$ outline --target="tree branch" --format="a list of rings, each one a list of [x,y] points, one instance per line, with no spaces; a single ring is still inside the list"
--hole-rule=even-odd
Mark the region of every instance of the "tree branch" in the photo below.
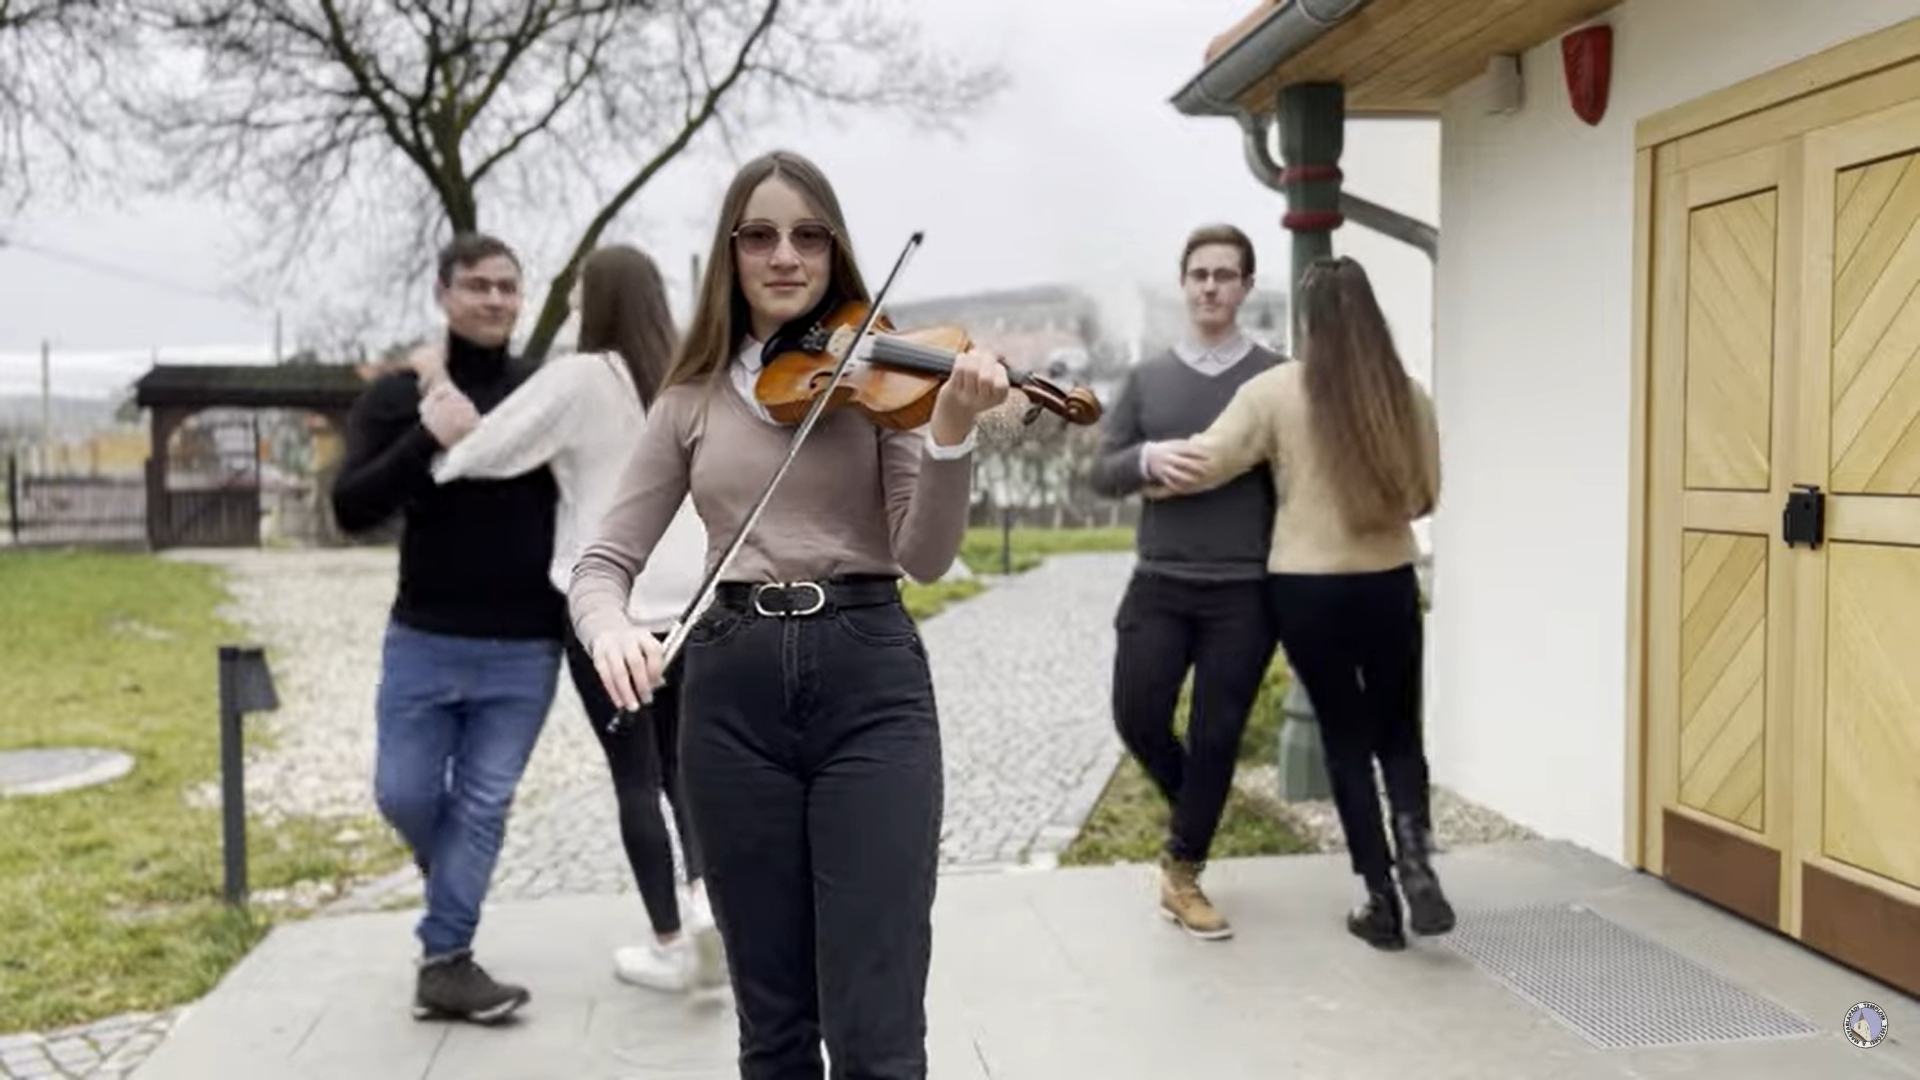
[[[189,60],[184,70],[168,70],[159,91],[124,97],[119,105],[163,154],[159,188],[198,188],[250,209],[260,232],[257,261],[274,264],[274,277],[314,268],[331,245],[351,246],[372,271],[370,289],[399,297],[400,274],[422,263],[424,247],[508,211],[539,206],[543,222],[583,221],[554,241],[567,254],[533,325],[529,353],[543,354],[566,317],[564,298],[581,261],[635,204],[641,192],[710,129],[720,134],[775,119],[789,108],[892,109],[948,130],[1004,84],[997,70],[964,66],[918,46],[911,24],[866,0],[97,0],[136,7],[156,42]],[[579,219],[566,209],[573,198],[594,200]]]

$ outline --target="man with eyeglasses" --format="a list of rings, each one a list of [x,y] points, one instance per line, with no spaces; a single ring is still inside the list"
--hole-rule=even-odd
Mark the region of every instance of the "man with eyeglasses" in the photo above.
[[[347,422],[345,459],[331,498],[341,528],[359,534],[401,517],[398,593],[389,613],[376,704],[375,802],[409,846],[425,878],[425,912],[415,931],[422,945],[413,1010],[417,1018],[497,1023],[529,1001],[527,989],[497,982],[473,960],[471,945],[498,857],[513,796],[555,696],[566,616],[565,599],[549,581],[558,490],[546,467],[510,479],[435,483],[431,470],[437,455],[471,429],[531,373],[507,351],[522,305],[521,266],[509,246],[487,235],[461,235],[441,250],[434,294],[446,318],[445,377],[424,389],[411,368],[384,375],[362,392]]]
[[[1169,833],[1161,860],[1160,912],[1195,937],[1211,940],[1231,937],[1231,928],[1198,883],[1230,791],[1242,734],[1278,640],[1265,607],[1263,586],[1276,497],[1267,470],[1255,470],[1209,492],[1144,501],[1136,534],[1137,565],[1116,614],[1112,706],[1119,735],[1171,806]],[[1245,382],[1284,359],[1244,337],[1236,319],[1254,281],[1255,255],[1247,235],[1231,225],[1208,225],[1191,233],[1181,254],[1181,277],[1188,317],[1188,336],[1167,352],[1136,364],[1105,418],[1101,446],[1091,479],[1094,490],[1114,498],[1134,494],[1150,483],[1168,484],[1193,478],[1196,464],[1177,443],[1207,428]],[[1184,744],[1174,730],[1179,697],[1190,672],[1193,682]]]

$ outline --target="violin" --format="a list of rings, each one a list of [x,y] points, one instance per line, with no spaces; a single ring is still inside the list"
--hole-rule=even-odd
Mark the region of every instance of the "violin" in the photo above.
[[[951,374],[956,357],[973,347],[965,330],[956,326],[937,326],[900,333],[883,314],[874,320],[864,354],[849,363],[827,407],[853,407],[884,428],[904,431],[920,427],[930,422],[939,390]],[[787,425],[801,421],[830,382],[840,359],[870,312],[868,304],[856,301],[845,303],[796,333],[775,337],[755,386],[756,399],[776,421]],[[1010,385],[1033,402],[1024,419],[1030,423],[1043,408],[1079,426],[1095,423],[1103,412],[1097,397],[1081,386],[1066,392],[1043,377],[1008,367]]]

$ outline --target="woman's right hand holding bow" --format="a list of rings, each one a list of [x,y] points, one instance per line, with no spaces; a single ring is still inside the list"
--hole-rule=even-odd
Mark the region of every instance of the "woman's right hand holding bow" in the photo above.
[[[636,626],[629,625],[620,629],[607,631],[595,639],[589,650],[602,684],[615,704],[625,711],[634,711],[651,702],[654,690],[664,682],[665,653],[661,642],[651,633]]]

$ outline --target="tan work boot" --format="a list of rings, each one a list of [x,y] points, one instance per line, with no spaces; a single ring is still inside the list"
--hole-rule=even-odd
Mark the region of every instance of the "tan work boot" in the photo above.
[[[1161,913],[1197,939],[1216,940],[1231,937],[1233,932],[1230,924],[1214,907],[1199,886],[1198,879],[1204,864],[1184,861],[1163,856],[1161,862]]]

